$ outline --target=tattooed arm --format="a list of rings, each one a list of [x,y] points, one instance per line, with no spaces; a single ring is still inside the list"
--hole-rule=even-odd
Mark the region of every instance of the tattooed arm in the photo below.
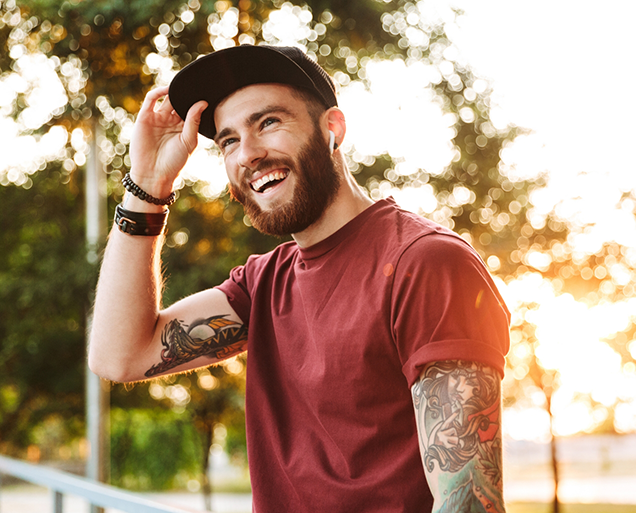
[[[212,289],[191,296],[164,310],[160,307],[162,283],[160,253],[163,242],[163,236],[130,236],[114,228],[110,234],[98,283],[89,351],[89,366],[97,374],[112,381],[126,382],[142,380],[156,375],[182,371],[209,364],[242,351],[245,345],[247,331],[221,291]],[[134,182],[151,195],[163,198],[169,195],[175,180],[197,143],[197,130],[201,113],[207,104],[200,102],[191,108],[184,123],[174,112],[166,96],[168,87],[154,89],[148,93],[136,121],[130,150],[132,163],[131,172]],[[127,192],[124,198],[124,207],[135,212],[161,212],[163,207],[143,201]]]
[[[421,455],[427,480],[434,498],[433,513],[495,512],[501,513],[505,511],[502,487],[502,459],[500,378],[497,372],[489,366],[463,361],[441,361],[428,364],[412,388]]]
[[[135,254],[144,254],[138,246],[135,251],[123,251],[123,247],[139,243],[115,229],[111,234],[108,248],[101,271],[96,300],[89,349],[89,365],[92,371],[104,378],[119,382],[134,382],[161,375],[184,371],[211,364],[243,352],[247,344],[247,329],[229,304],[224,293],[217,289],[209,289],[190,296],[165,309],[160,309],[160,273],[152,273],[149,265],[131,266],[130,257]],[[118,278],[113,278],[113,273],[121,273],[120,269],[135,269],[136,276],[126,276],[129,283],[122,285]],[[146,241],[138,241],[142,246]]]

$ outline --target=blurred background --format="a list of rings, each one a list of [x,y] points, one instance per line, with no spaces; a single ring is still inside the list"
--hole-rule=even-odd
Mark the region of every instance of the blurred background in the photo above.
[[[636,42],[634,2],[459,0],[316,0],[307,2],[164,0],[0,0],[0,453],[83,474],[89,447],[86,437],[85,334],[105,233],[124,191],[120,180],[129,168],[128,146],[135,116],[148,89],[168,83],[178,70],[199,56],[231,45],[266,43],[299,46],[326,68],[336,81],[349,128],[342,148],[356,177],[374,199],[392,196],[404,207],[454,229],[480,252],[512,311],[511,345],[504,382],[505,490],[510,512],[636,512],[636,167],[633,156],[636,110],[629,88],[636,77],[632,63]],[[211,507],[210,494],[239,493],[249,501],[243,410],[245,355],[212,368],[133,386],[107,384],[110,428],[109,482],[129,490],[178,493],[181,501],[197,496],[197,507]],[[243,264],[249,254],[266,252],[280,242],[251,230],[240,206],[227,198],[223,163],[212,142],[202,137],[178,184],[179,195],[171,213],[164,259],[167,278],[164,304],[221,282],[233,266]],[[216,510],[249,511],[249,503]]]

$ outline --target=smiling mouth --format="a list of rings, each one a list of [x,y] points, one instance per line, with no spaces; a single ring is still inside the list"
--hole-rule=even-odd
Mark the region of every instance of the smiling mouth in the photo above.
[[[250,183],[251,188],[256,192],[262,193],[281,182],[285,180],[290,173],[287,171],[283,171],[277,170],[261,177],[254,181]]]

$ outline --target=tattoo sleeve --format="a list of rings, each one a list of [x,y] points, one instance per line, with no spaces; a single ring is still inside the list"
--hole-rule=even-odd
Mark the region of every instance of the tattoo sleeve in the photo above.
[[[494,512],[501,513],[505,511],[502,490],[502,453],[500,407],[500,378],[494,369],[477,363],[461,361],[441,361],[427,365],[420,379],[412,388],[420,446],[425,473],[435,500],[434,513],[459,512]]]
[[[176,319],[169,322],[165,327],[161,336],[161,340],[163,347],[161,354],[161,362],[153,366],[145,373],[145,377],[153,377],[202,356],[208,356],[221,360],[242,352],[247,346],[247,329],[243,324],[226,319],[226,316],[214,316],[203,320],[196,321],[186,328]]]

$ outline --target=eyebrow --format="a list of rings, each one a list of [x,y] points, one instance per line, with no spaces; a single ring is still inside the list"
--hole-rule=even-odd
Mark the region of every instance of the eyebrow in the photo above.
[[[249,127],[252,126],[261,119],[265,115],[277,112],[286,114],[293,117],[293,113],[287,108],[281,105],[271,105],[273,106],[268,106],[250,115],[245,122],[245,126]],[[218,132],[214,139],[218,144],[218,141],[231,134],[235,131],[232,127],[227,127]]]

